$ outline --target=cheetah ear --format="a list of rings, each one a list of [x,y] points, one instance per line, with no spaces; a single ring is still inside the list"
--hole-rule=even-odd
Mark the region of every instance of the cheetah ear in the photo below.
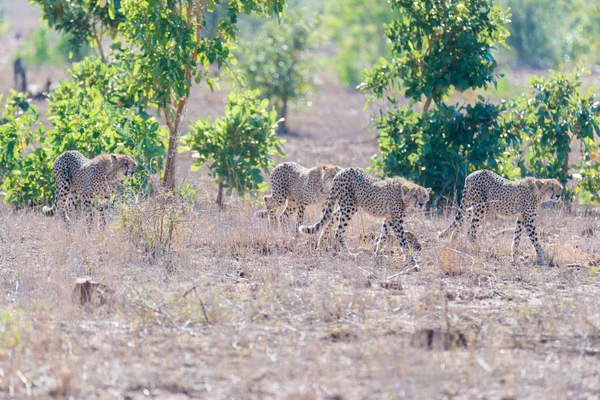
[[[535,183],[536,187],[539,192],[541,190],[546,186],[545,182],[544,182],[540,180],[536,180]]]
[[[111,154],[111,158],[112,162],[116,162],[117,160],[117,155],[115,154]]]
[[[427,193],[430,194],[432,190],[431,188],[426,188]]]
[[[409,188],[405,186],[401,186],[401,189],[403,198],[406,198],[414,192],[416,190],[413,188]]]

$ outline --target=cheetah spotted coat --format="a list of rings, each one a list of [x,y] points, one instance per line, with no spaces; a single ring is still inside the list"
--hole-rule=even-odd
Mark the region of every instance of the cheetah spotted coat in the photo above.
[[[513,260],[516,260],[521,235],[524,226],[531,240],[536,252],[538,265],[543,263],[543,251],[538,239],[535,222],[539,205],[544,202],[551,201],[555,202],[559,200],[563,189],[562,185],[555,179],[539,179],[530,177],[515,181],[508,180],[488,170],[480,170],[469,175],[466,179],[462,202],[461,206],[452,224],[444,231],[439,234],[440,239],[446,237],[451,233],[454,238],[454,231],[462,225],[464,212],[467,212],[471,217],[471,224],[468,235],[470,241],[475,241],[478,229],[490,211],[503,216],[517,216],[516,227],[514,233],[512,249]]]
[[[260,211],[256,214],[260,217],[268,216],[270,225],[275,226],[277,208],[286,203],[280,219],[280,223],[297,212],[297,227],[301,225],[304,219],[305,208],[310,205],[324,200],[330,188],[333,177],[342,169],[336,166],[321,164],[309,169],[293,162],[284,162],[275,167],[270,177],[272,194],[263,197],[268,210]]]
[[[98,207],[101,222],[105,224],[105,209],[112,193],[111,185],[124,179],[133,176],[137,167],[137,163],[134,157],[126,155],[114,154],[102,154],[90,160],[77,151],[67,151],[59,156],[54,163],[53,167],[56,183],[56,199],[53,207],[44,207],[43,212],[48,216],[54,216],[58,210],[64,220],[68,221],[67,209],[72,210],[77,203],[82,200],[87,218],[90,226],[92,222],[92,205],[96,199],[103,203]]]
[[[327,204],[323,211],[321,220],[311,226],[300,226],[300,233],[313,234],[318,232],[325,227],[317,245],[320,247],[322,239],[327,233],[330,224],[335,221],[338,226],[335,239],[342,248],[346,248],[345,237],[345,231],[349,222],[360,206],[371,215],[385,218],[375,251],[378,252],[381,241],[393,232],[397,237],[402,247],[408,249],[408,241],[403,227],[407,208],[412,207],[423,208],[429,199],[429,190],[415,184],[403,178],[398,177],[381,180],[368,175],[362,168],[345,168],[334,177],[332,189],[329,194]],[[336,202],[339,203],[339,208],[334,215],[333,210]]]

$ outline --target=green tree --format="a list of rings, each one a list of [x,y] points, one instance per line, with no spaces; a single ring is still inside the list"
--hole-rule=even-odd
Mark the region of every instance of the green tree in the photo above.
[[[223,207],[223,188],[227,189],[229,194],[234,191],[241,195],[254,190],[264,190],[266,186],[262,174],[267,172],[269,168],[274,166],[271,156],[276,154],[283,155],[281,148],[283,141],[277,138],[276,131],[278,122],[276,110],[268,111],[269,100],[265,99],[260,100],[258,91],[230,92],[225,110],[225,115],[211,123],[210,118],[197,120],[191,127],[191,132],[183,138],[183,145],[190,150],[195,159],[192,169],[197,170],[209,161],[210,174],[218,185],[217,205]]]
[[[584,94],[581,89],[581,73],[586,71],[578,67],[571,75],[554,72],[548,77],[532,77],[530,83],[532,91],[513,100],[509,111],[513,120],[519,124],[522,135],[522,145],[516,153],[516,163],[524,175],[558,178],[565,187],[569,180],[575,177],[579,184],[574,192],[567,190],[567,199],[577,195],[596,201],[600,201],[600,148],[598,140],[600,136],[600,106],[595,95],[595,88],[591,88]],[[580,143],[581,163],[572,165],[570,157],[574,143]]]
[[[494,72],[496,62],[492,54],[495,45],[503,43],[508,34],[504,24],[508,17],[499,6],[490,1],[472,0],[461,2],[446,0],[419,2],[404,0],[392,0],[392,8],[399,17],[386,27],[386,33],[392,45],[391,59],[383,61],[366,74],[366,81],[360,87],[368,93],[369,101],[384,99],[392,106],[382,113],[377,122],[381,155],[372,159],[372,167],[388,175],[404,175],[432,188],[437,196],[451,193],[452,189],[460,188],[465,176],[474,169],[483,167],[498,169],[497,159],[515,136],[514,131],[498,122],[498,118],[504,107],[485,103],[482,97],[473,105],[451,107],[444,104],[444,99],[455,90],[463,91],[472,88],[485,88],[497,80]],[[390,93],[402,88],[406,97],[413,98],[413,104],[423,100],[422,111],[419,115],[410,107],[403,107]],[[437,106],[430,109],[432,102]]]
[[[512,14],[511,23],[507,26],[511,34],[507,41],[519,62],[525,63],[537,67],[554,67],[583,58],[590,59],[594,62],[598,60],[597,52],[598,46],[598,23],[600,19],[600,5],[596,2],[577,0],[562,1],[558,2],[545,0],[500,0],[504,7],[510,8]]]
[[[108,36],[114,38],[117,33],[118,26],[125,18],[120,9],[121,0],[30,0],[32,4],[36,4],[41,7],[43,18],[51,28],[69,35],[72,52],[76,52],[83,46],[90,44],[97,49],[101,58],[105,62],[105,53],[103,49],[103,39]]]
[[[122,0],[122,11],[126,18],[119,28],[125,40],[134,46],[131,48],[122,46],[120,54],[125,63],[137,81],[137,86],[144,87],[148,103],[154,104],[163,115],[169,131],[169,137],[164,175],[163,180],[168,188],[174,188],[179,137],[183,115],[193,81],[199,83],[203,78],[212,89],[216,79],[210,76],[209,66],[215,62],[219,68],[228,68],[231,57],[230,48],[236,37],[237,14],[254,12],[270,14],[279,14],[283,12],[285,0],[232,0],[228,2],[227,16],[220,20],[214,37],[203,36],[203,27],[206,23],[206,16],[215,11],[216,1],[184,0],[149,0],[141,2],[136,0]]]
[[[72,0],[34,0],[42,9],[45,20],[59,31],[73,33],[74,43],[93,42],[101,49],[102,37],[107,33],[114,36],[116,31],[120,40],[112,44],[113,56],[127,72],[133,81],[128,91],[139,106],[155,107],[165,120],[169,135],[163,180],[168,188],[174,188],[176,172],[177,151],[185,108],[193,83],[199,84],[203,78],[212,90],[217,80],[209,75],[209,66],[214,63],[220,68],[228,68],[231,58],[230,50],[236,38],[236,25],[239,14],[250,13],[283,15],[286,0],[229,0],[226,15],[221,12],[217,24],[211,17],[220,1],[216,0]],[[217,29],[206,29],[209,19]],[[101,50],[102,60],[109,62]],[[71,25],[74,20],[79,22]]]
[[[71,61],[81,61],[89,52],[89,48],[86,44],[76,49],[72,49],[70,34],[58,36],[48,28],[43,26],[31,33],[23,44],[19,49],[16,56],[22,59],[26,66],[55,65],[64,65]]]
[[[354,88],[364,80],[363,70],[372,68],[382,56],[387,58],[391,55],[391,51],[387,44],[388,39],[385,34],[385,24],[391,23],[397,16],[394,12],[390,12],[389,4],[385,1],[376,1],[366,2],[362,0],[329,0],[327,4],[324,20],[333,40],[336,45],[336,54],[332,61],[335,69],[341,82]]]
[[[279,129],[281,133],[287,133],[287,124],[288,108],[302,102],[307,104],[315,89],[317,62],[310,52],[320,40],[320,35],[318,31],[319,18],[297,12],[280,23],[276,21],[270,21],[262,26],[252,41],[245,42],[240,46],[243,50],[240,66],[249,88],[259,90],[263,98],[269,99],[275,106],[279,114],[284,120],[280,125]]]
[[[48,187],[45,183],[38,184],[52,176],[51,164],[47,159],[45,149],[40,144],[45,136],[45,129],[39,118],[40,114],[35,106],[29,103],[25,94],[11,91],[11,95],[6,101],[0,120],[0,176],[2,180],[2,190],[5,201],[17,206],[34,205],[44,201],[48,195],[47,191]],[[32,168],[38,176],[34,178],[31,172]]]
[[[51,167],[54,160],[66,150],[77,150],[90,158],[104,152],[115,152],[134,155],[138,161],[139,166],[134,182],[141,191],[148,191],[148,177],[162,167],[165,151],[162,141],[167,136],[154,117],[147,114],[143,107],[139,107],[126,91],[133,83],[117,64],[104,64],[98,59],[86,59],[82,62],[74,64],[70,72],[70,79],[64,80],[48,100],[49,116],[53,129],[46,131],[39,121],[39,114],[36,108],[28,103],[24,94],[13,94],[5,111],[0,128],[0,144],[5,150],[0,161],[0,166],[5,173],[4,177],[5,201],[17,207],[48,202],[54,194],[54,181]]]

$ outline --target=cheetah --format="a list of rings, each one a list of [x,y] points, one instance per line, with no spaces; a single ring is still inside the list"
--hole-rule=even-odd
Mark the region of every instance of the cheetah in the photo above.
[[[453,238],[456,229],[462,225],[464,212],[467,212],[472,218],[468,236],[471,241],[476,242],[477,230],[484,220],[488,212],[494,212],[499,215],[506,216],[517,216],[512,247],[513,262],[516,261],[522,230],[524,225],[537,254],[537,264],[543,264],[543,252],[537,236],[535,221],[538,207],[541,203],[549,201],[555,202],[560,199],[563,187],[556,179],[540,179],[529,177],[515,181],[508,180],[488,170],[479,170],[467,176],[461,205],[453,222],[448,228],[439,234],[439,238],[447,237],[451,233]]]
[[[44,214],[48,216],[54,216],[58,210],[65,221],[69,221],[67,210],[72,210],[79,200],[82,199],[89,226],[92,222],[92,204],[95,199],[104,202],[98,208],[102,225],[106,223],[104,211],[107,207],[107,203],[110,198],[114,184],[122,180],[133,176],[137,167],[137,162],[134,157],[128,155],[114,154],[102,154],[90,160],[77,151],[66,151],[55,160],[53,167],[56,183],[56,198],[53,207],[43,207]]]
[[[268,217],[270,226],[274,227],[277,208],[287,202],[280,218],[280,224],[283,217],[288,218],[297,212],[297,223],[296,228],[302,224],[306,207],[317,202],[324,200],[330,188],[333,178],[342,168],[333,165],[321,164],[309,169],[293,162],[285,162],[276,166],[271,174],[271,181],[272,193],[263,197],[268,209],[257,212],[258,217]]]
[[[381,243],[393,231],[396,235],[402,247],[409,250],[409,243],[418,243],[417,241],[408,239],[403,226],[408,207],[423,208],[428,201],[430,190],[400,177],[388,178],[381,180],[370,176],[362,168],[345,168],[334,177],[332,188],[329,194],[326,206],[323,210],[321,220],[310,226],[300,226],[299,231],[306,234],[315,234],[325,227],[318,242],[317,248],[320,248],[323,237],[327,235],[331,223],[337,223],[337,231],[335,235],[335,240],[343,250],[347,248],[345,240],[345,230],[349,222],[360,206],[371,215],[385,218],[375,250],[377,254]],[[335,202],[339,203],[339,209],[333,212]],[[416,251],[418,246],[411,246]]]

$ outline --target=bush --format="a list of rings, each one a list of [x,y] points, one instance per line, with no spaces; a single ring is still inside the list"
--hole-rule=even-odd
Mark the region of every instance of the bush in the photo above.
[[[392,45],[390,60],[382,61],[366,74],[366,79],[361,88],[369,93],[369,101],[385,99],[393,106],[380,116],[377,122],[379,144],[381,155],[372,158],[372,168],[380,171],[386,175],[399,175],[411,178],[424,186],[431,187],[437,198],[461,189],[466,175],[476,169],[487,168],[497,170],[503,167],[497,160],[517,137],[509,125],[505,126],[499,119],[504,107],[484,102],[483,98],[473,105],[449,106],[443,102],[455,89],[461,91],[471,88],[484,88],[496,82],[494,71],[496,64],[492,52],[495,45],[504,43],[507,33],[504,24],[508,16],[491,1],[470,0],[465,2],[447,0],[432,2],[417,2],[406,0],[395,0],[390,3],[398,17],[385,28]],[[414,99],[410,107],[402,107],[388,92],[403,89],[405,96]],[[421,115],[412,110],[412,105],[424,99]]]
[[[86,59],[80,63],[74,64],[70,72],[71,79],[62,82],[60,87],[52,94],[49,103],[50,120],[55,128],[48,133],[47,145],[51,146],[53,156],[57,156],[68,150],[77,150],[89,158],[105,152],[128,154],[136,157],[139,165],[135,180],[141,189],[148,190],[148,176],[161,170],[165,154],[165,147],[163,142],[167,136],[166,129],[161,127],[156,119],[145,112],[145,104],[138,104],[135,99],[138,94],[130,92],[128,74],[117,64],[104,64],[98,59]]]
[[[36,107],[29,103],[25,94],[11,91],[11,95],[6,101],[0,121],[0,146],[3,150],[0,154],[0,176],[3,180],[2,185],[2,190],[5,201],[15,205],[34,205],[44,201],[48,196],[48,190],[53,190],[53,181],[50,187],[48,177],[52,178],[51,165],[47,159],[45,148],[39,147],[46,131],[39,120],[39,113]]]
[[[71,48],[69,34],[58,36],[51,31],[46,27],[40,27],[29,35],[17,53],[17,57],[20,57],[26,65],[30,67],[34,66],[51,65],[61,66],[73,61],[80,61],[88,54],[90,50],[88,46],[83,46],[76,49]]]
[[[71,78],[63,81],[49,99],[48,106],[53,129],[45,132],[42,126],[36,127],[38,115],[36,109],[27,103],[23,95],[13,94],[11,108],[6,109],[0,131],[0,144],[4,144],[6,149],[0,167],[6,171],[5,182],[5,201],[16,207],[50,202],[55,191],[51,165],[59,155],[68,150],[78,150],[87,157],[92,158],[102,153],[121,153],[135,156],[139,165],[134,182],[137,189],[147,193],[149,189],[149,176],[160,170],[163,164],[165,149],[162,141],[166,136],[166,132],[154,118],[145,113],[145,107],[136,103],[133,95],[125,90],[131,82],[125,72],[117,64],[104,64],[97,59],[93,60],[86,59],[82,62],[75,64],[70,72]],[[26,151],[27,146],[37,147],[31,152]],[[25,113],[20,118],[15,117],[21,112]]]
[[[286,119],[288,114],[288,108],[303,102],[307,104],[315,89],[317,60],[309,54],[319,40],[318,31],[319,18],[312,16],[304,16],[297,14],[286,18],[281,24],[276,21],[270,21],[264,24],[251,42],[242,43],[240,47],[244,49],[242,54],[240,67],[245,77],[247,86],[252,89],[258,89],[262,97],[271,101],[282,118]],[[285,120],[280,124],[280,132],[286,133],[286,125]]]
[[[275,154],[283,155],[280,147],[284,142],[276,137],[276,131],[278,123],[276,110],[268,110],[269,101],[265,99],[260,100],[258,91],[240,91],[229,94],[224,116],[211,123],[210,118],[197,120],[191,126],[191,132],[182,138],[182,143],[192,154],[195,160],[191,169],[196,170],[209,161],[210,175],[219,186],[217,201],[218,206],[223,206],[223,188],[227,189],[227,195],[234,191],[241,196],[249,191],[264,190],[267,186],[261,173],[274,165],[271,156]]]
[[[575,61],[585,55],[591,56],[593,61],[597,61],[598,35],[598,20],[600,16],[600,5],[580,0],[573,0],[562,2],[543,0],[500,0],[504,7],[510,7],[512,14],[511,23],[507,26],[511,34],[507,41],[519,61],[537,67],[555,67],[562,64]]]
[[[363,70],[372,68],[381,57],[388,57],[392,54],[387,44],[387,38],[385,34],[385,25],[393,21],[397,14],[390,12],[389,4],[384,1],[366,2],[362,0],[333,0],[327,2],[325,22],[332,35],[332,39],[337,44],[336,54],[332,61],[335,69],[341,82],[353,88],[364,80]]]
[[[517,137],[510,124],[503,123],[501,115],[505,107],[481,101],[474,104],[458,107],[441,104],[421,116],[409,108],[398,107],[389,111],[378,120],[377,125],[379,136],[378,140],[381,155],[372,158],[372,167],[386,175],[398,175],[412,179],[427,187],[431,187],[438,197],[442,195],[451,195],[456,192],[461,192],[466,176],[473,171],[484,168],[498,170],[503,167],[498,161],[511,145],[516,144]]]
[[[559,179],[564,186],[573,178],[580,181],[574,192],[567,190],[567,199],[572,199],[575,194],[594,201],[600,201],[599,150],[597,140],[600,136],[600,105],[596,99],[594,88],[589,89],[587,93],[581,93],[581,73],[585,71],[577,68],[572,74],[552,72],[549,78],[532,76],[530,83],[532,91],[512,101],[510,112],[514,115],[518,115],[518,123],[522,132],[522,146],[515,161],[524,176],[549,177]],[[571,146],[575,141],[580,142],[582,161],[574,166],[570,158]]]

